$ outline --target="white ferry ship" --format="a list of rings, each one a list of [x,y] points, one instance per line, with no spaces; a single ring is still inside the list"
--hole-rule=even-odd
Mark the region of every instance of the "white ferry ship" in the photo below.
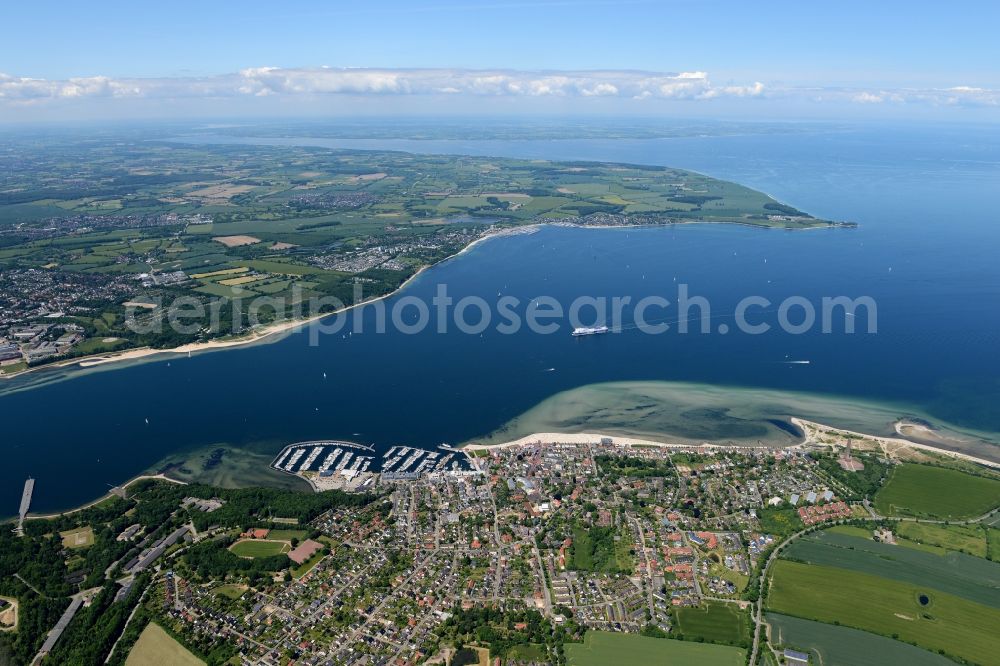
[[[596,327],[580,327],[573,329],[572,336],[576,337],[583,336],[601,334],[607,333],[610,329],[606,326],[600,326]]]

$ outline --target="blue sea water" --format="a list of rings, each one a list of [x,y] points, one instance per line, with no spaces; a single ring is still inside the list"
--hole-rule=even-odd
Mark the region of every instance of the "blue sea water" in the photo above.
[[[315,348],[304,331],[270,344],[84,372],[48,371],[0,384],[4,463],[0,471],[0,515],[14,512],[25,476],[37,478],[35,511],[65,508],[98,496],[108,487],[145,470],[171,452],[219,443],[272,452],[297,439],[350,438],[384,448],[397,444],[424,446],[460,442],[487,434],[553,394],[587,384],[620,380],[657,380],[778,389],[857,398],[979,432],[1000,433],[1000,260],[1000,130],[988,127],[863,127],[781,134],[641,140],[481,141],[265,140],[261,142],[553,159],[588,159],[684,167],[751,186],[820,217],[858,222],[859,228],[792,232],[723,225],[693,225],[621,230],[545,228],[534,234],[491,240],[421,275],[386,307],[405,295],[429,300],[443,283],[453,297],[511,295],[526,303],[541,295],[567,303],[577,296],[675,296],[678,283],[711,302],[714,332],[648,336],[635,331],[584,339],[570,338],[566,322],[556,335],[483,333],[372,334],[375,308],[364,308],[367,334],[325,336]],[[871,296],[878,304],[878,334],[718,334],[741,298],[758,295],[777,303],[786,297]]]

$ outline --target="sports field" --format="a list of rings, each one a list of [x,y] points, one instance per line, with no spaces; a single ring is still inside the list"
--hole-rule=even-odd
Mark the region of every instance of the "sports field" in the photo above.
[[[702,639],[707,642],[731,645],[745,645],[750,639],[749,619],[746,613],[740,610],[736,604],[708,600],[703,607],[687,607],[678,609],[677,614],[679,629],[685,640],[695,640]]]
[[[90,526],[84,527],[59,533],[64,547],[71,549],[85,548],[93,545],[95,536],[93,530]]]
[[[955,663],[942,656],[899,641],[851,628],[826,624],[768,612],[766,619],[771,628],[771,640],[774,645],[806,652],[819,656],[818,664],[849,664],[853,666],[884,666],[888,664],[906,664],[910,666],[948,666]]]
[[[230,551],[239,556],[250,558],[260,558],[283,554],[288,552],[291,549],[288,543],[281,541],[257,540],[243,540],[235,543],[230,547]]]
[[[957,552],[945,552],[941,554],[904,546],[884,544],[836,532],[824,531],[811,534],[792,543],[782,554],[783,558],[816,564],[836,567],[936,590],[1000,609],[1000,564]]]
[[[875,509],[884,515],[924,516],[942,519],[956,519],[977,517],[1000,505],[1000,481],[971,475],[951,469],[917,464],[902,464],[891,471],[887,482],[875,497]]]
[[[126,662],[126,666],[161,666],[165,664],[172,666],[198,666],[205,664],[166,633],[160,626],[151,621],[144,630],[130,652]]]
[[[771,584],[767,599],[767,610],[779,613],[793,615],[831,624],[835,622],[885,636],[897,635],[899,639],[933,651],[940,650],[976,663],[994,663],[996,655],[1000,653],[1000,634],[995,630],[1000,624],[1000,610],[920,586],[838,568],[780,560],[773,565]]]
[[[568,666],[605,666],[609,664],[627,664],[631,666],[659,665],[670,666],[742,666],[745,661],[745,650],[732,647],[665,639],[650,638],[634,634],[615,633],[599,631],[592,631],[586,633],[583,644],[565,644]]]

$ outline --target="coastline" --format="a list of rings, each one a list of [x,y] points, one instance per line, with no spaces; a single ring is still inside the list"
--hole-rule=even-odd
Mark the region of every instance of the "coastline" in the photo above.
[[[354,309],[390,298],[400,292],[425,271],[465,254],[475,246],[490,239],[507,236],[533,233],[545,225],[533,224],[502,229],[475,239],[460,250],[434,263],[422,266],[395,289],[382,295],[370,298],[340,309],[308,317],[281,321],[261,328],[239,337],[229,339],[225,338],[185,344],[177,347],[162,349],[143,347],[108,353],[97,354],[68,359],[25,369],[19,372],[0,376],[0,381],[9,380],[48,369],[77,366],[82,369],[163,355],[189,354],[198,352],[215,351],[278,341],[283,335],[297,331],[315,321],[348,312]]]
[[[705,441],[698,443],[659,440],[601,432],[570,433],[544,432],[529,434],[514,440],[493,444],[466,443],[450,449],[465,454],[475,467],[476,453],[531,445],[598,444],[609,438],[614,446],[645,448],[651,447],[684,450],[799,450],[813,445],[845,448],[848,435],[855,446],[862,445],[858,450],[865,451],[876,449],[890,459],[903,459],[902,453],[921,455],[928,454],[946,457],[1000,471],[1000,463],[960,452],[906,439],[903,435],[905,429],[915,425],[904,420],[897,421],[892,425],[900,437],[889,437],[870,434],[827,425],[798,417],[791,417],[789,421],[802,431],[801,441],[784,447],[777,447],[758,444],[722,444]],[[108,492],[92,501],[64,511],[44,514],[27,514],[26,520],[49,519],[81,511],[94,506],[113,496],[114,492]],[[138,475],[115,487],[123,489],[141,480],[154,479],[185,486],[187,482],[159,473]],[[842,436],[842,440],[822,440],[823,435],[830,437]],[[319,491],[309,482],[314,491]],[[874,446],[863,447],[866,443]]]
[[[825,425],[812,421],[793,417],[789,420],[806,433],[806,440],[803,444],[809,443],[810,437],[821,431],[829,433],[841,433],[853,437],[871,441],[879,445],[883,453],[890,457],[894,456],[900,448],[930,453],[980,465],[1000,471],[1000,463],[957,451],[907,439],[905,429],[914,425],[902,420],[896,421],[893,425],[895,431],[901,437],[889,437],[873,435]]]
[[[25,520],[42,520],[56,518],[65,515],[82,511],[97,505],[116,495],[111,491],[90,502],[64,511],[44,514],[29,513],[25,516]],[[180,485],[187,485],[186,482],[169,477],[164,474],[140,474],[114,488],[116,489],[126,489],[131,485],[139,481],[153,479],[164,481]]]
[[[458,251],[431,264],[424,265],[392,291],[337,310],[299,319],[284,320],[261,328],[235,338],[221,338],[200,342],[195,342],[164,349],[141,347],[108,353],[101,353],[62,360],[25,369],[11,374],[0,374],[0,382],[55,368],[70,368],[74,366],[84,369],[163,355],[188,354],[237,348],[255,344],[277,342],[283,335],[297,331],[315,321],[348,312],[354,309],[392,297],[400,292],[425,271],[463,255],[481,243],[495,238],[534,233],[546,226],[581,229],[641,229],[693,224],[734,225],[768,230],[793,231],[802,231],[814,229],[831,229],[847,227],[847,223],[831,222],[825,225],[796,228],[786,228],[742,222],[722,222],[697,220],[675,220],[662,224],[604,225],[589,225],[551,220],[501,229],[473,240]]]
[[[818,436],[823,433],[840,433],[876,444],[887,457],[898,457],[899,451],[908,449],[944,456],[987,467],[1000,471],[1000,463],[952,450],[912,441],[903,437],[902,429],[909,425],[899,420],[893,425],[901,437],[897,438],[874,435],[839,428],[792,416],[789,420],[804,433],[801,442],[782,448],[789,449],[803,448],[812,444],[846,447],[846,443],[818,441]],[[612,433],[548,433],[532,433],[512,441],[495,444],[465,444],[458,448],[463,451],[474,452],[517,447],[525,445],[546,443],[557,444],[598,444],[603,439],[610,439],[616,445],[626,446],[686,449],[755,449],[782,450],[772,446],[749,444],[742,445],[705,442],[694,444],[687,442],[671,442],[616,435]]]

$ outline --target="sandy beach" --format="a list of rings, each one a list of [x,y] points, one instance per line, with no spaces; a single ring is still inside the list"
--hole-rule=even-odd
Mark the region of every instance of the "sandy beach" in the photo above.
[[[989,467],[995,469],[1000,469],[1000,463],[938,446],[915,441],[905,438],[907,429],[918,426],[904,421],[897,421],[894,425],[894,430],[902,436],[897,438],[872,435],[830,426],[794,417],[790,420],[807,434],[803,445],[816,441],[823,433],[834,434],[841,433],[872,442],[877,445],[887,457],[898,457],[901,449],[920,451],[941,455]],[[933,433],[933,430],[924,426],[919,426],[923,431]],[[830,443],[846,446],[846,441]]]
[[[463,445],[459,450],[466,451],[487,451],[493,449],[511,448],[526,445],[533,445],[542,443],[559,444],[600,444],[603,439],[611,439],[614,445],[627,446],[672,448],[681,449],[709,449],[774,448],[760,446],[720,444],[715,444],[706,442],[695,444],[688,442],[669,442],[600,433],[535,433],[512,441],[495,444],[471,444]]]
[[[814,444],[819,444],[846,447],[846,439],[837,440],[837,435],[849,435],[869,443],[889,458],[897,458],[907,450],[931,453],[986,466],[995,469],[1000,469],[1000,463],[923,443],[914,442],[908,439],[877,436],[838,428],[807,420],[793,417],[790,421],[801,429],[805,435],[802,442],[785,448],[799,448]],[[496,448],[510,448],[544,443],[557,444],[600,444],[603,439],[610,439],[614,445],[625,446],[673,448],[680,449],[717,449],[762,448],[774,451],[773,447],[753,445],[725,445],[706,442],[698,444],[660,441],[602,433],[555,433],[547,432],[528,435],[512,441],[495,444],[468,444],[460,448],[464,451],[486,451]],[[897,432],[911,423],[900,422],[896,424]]]

